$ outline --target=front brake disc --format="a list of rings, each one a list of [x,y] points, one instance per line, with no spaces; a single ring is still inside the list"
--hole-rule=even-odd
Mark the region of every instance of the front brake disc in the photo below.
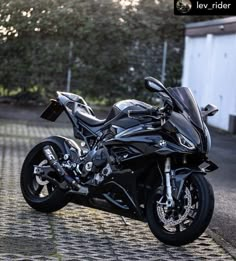
[[[166,207],[163,203],[161,204],[157,202],[157,213],[158,217],[160,220],[164,225],[175,226],[182,223],[187,217],[190,212],[192,203],[192,199],[190,190],[186,187],[185,188],[185,193],[184,197],[183,197],[185,205],[183,206],[184,212],[183,214],[178,214],[178,218],[176,219],[173,218],[168,212],[169,212],[169,208]]]

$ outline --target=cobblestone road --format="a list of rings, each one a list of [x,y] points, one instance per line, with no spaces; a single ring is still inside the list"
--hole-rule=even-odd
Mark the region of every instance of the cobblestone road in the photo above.
[[[144,223],[127,219],[125,223],[121,217],[103,212],[70,204],[62,210],[52,214],[44,214],[37,212],[29,207],[25,202],[20,192],[19,183],[20,168],[25,157],[30,148],[40,140],[48,136],[57,134],[67,136],[72,136],[71,128],[51,128],[40,126],[29,126],[22,124],[16,124],[6,121],[1,121],[0,126],[0,153],[1,157],[0,164],[0,260],[104,260],[221,260],[233,260],[230,256],[206,234],[190,245],[178,248],[166,246],[158,241],[150,232],[148,226]]]

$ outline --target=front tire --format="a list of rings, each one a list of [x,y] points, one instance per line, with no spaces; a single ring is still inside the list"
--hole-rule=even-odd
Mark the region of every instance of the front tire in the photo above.
[[[212,187],[202,174],[195,174],[188,177],[185,182],[182,192],[182,199],[181,204],[183,205],[185,201],[187,206],[183,207],[178,213],[177,208],[181,209],[181,205],[177,205],[176,208],[171,210],[163,208],[163,212],[160,211],[160,201],[161,195],[160,190],[155,190],[148,199],[146,210],[147,221],[152,232],[160,241],[166,244],[176,246],[184,245],[192,242],[198,238],[205,230],[209,224],[213,215],[214,205],[214,196]],[[180,213],[185,217],[184,220],[181,220]],[[189,208],[187,213],[185,214],[187,207]],[[170,218],[168,222],[168,214]],[[177,225],[178,221],[182,223],[178,224]],[[191,201],[190,198],[190,193],[191,195]]]
[[[51,145],[54,149],[58,156],[61,152],[62,153],[58,147],[54,144],[50,142],[42,142],[37,145],[30,151],[25,160],[22,167],[21,175],[20,180],[21,190],[24,198],[29,205],[36,210],[42,212],[48,213],[56,211],[64,207],[68,203],[68,199],[65,195],[65,191],[63,191],[49,182],[38,182],[34,173],[34,166],[39,165],[48,164],[43,153],[43,147],[47,145]],[[55,178],[57,177],[57,173],[53,172],[49,174]]]

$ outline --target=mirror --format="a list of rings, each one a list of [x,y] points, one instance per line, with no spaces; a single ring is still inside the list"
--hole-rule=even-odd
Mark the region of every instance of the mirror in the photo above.
[[[215,114],[217,111],[218,113],[218,108],[214,105],[212,104],[208,104],[204,109],[203,107],[202,113],[203,117],[210,116],[216,115]]]
[[[181,107],[177,104],[175,100],[170,93],[162,83],[158,80],[150,76],[145,78],[145,86],[149,91],[153,92],[162,93],[161,95],[161,99],[163,103],[164,109],[169,108],[173,109],[173,107],[178,108],[178,110],[182,111]]]
[[[163,84],[158,80],[152,77],[146,77],[145,80],[145,86],[149,91],[154,92],[166,92],[167,94],[167,91]]]

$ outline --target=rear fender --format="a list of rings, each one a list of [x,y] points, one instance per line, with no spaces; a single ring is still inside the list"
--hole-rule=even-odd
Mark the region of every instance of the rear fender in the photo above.
[[[77,143],[73,140],[62,136],[52,136],[43,140],[43,142],[49,142],[55,144],[60,149],[63,154],[71,154],[71,147],[80,157],[81,155],[81,150]]]

